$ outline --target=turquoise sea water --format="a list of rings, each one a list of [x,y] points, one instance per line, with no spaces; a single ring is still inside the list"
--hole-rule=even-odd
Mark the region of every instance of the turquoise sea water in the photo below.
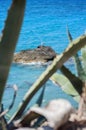
[[[31,49],[36,47],[42,43],[47,46],[51,46],[57,53],[61,53],[68,45],[68,41],[66,33],[66,25],[68,25],[72,34],[73,38],[75,38],[85,33],[86,29],[86,0],[41,0],[27,0],[27,2],[23,24],[18,42],[15,52],[19,52],[20,50],[27,49]],[[28,89],[36,80],[39,76],[46,68],[46,66],[34,65],[20,65],[12,64],[8,80],[7,85],[17,84],[18,88],[18,94],[14,108],[15,110],[25,93]],[[61,98],[61,97],[69,99],[74,106],[77,106],[77,103],[69,96],[68,96],[62,92],[60,88],[54,85],[53,85],[51,81],[46,82],[46,87],[44,99],[44,103],[45,103],[50,100],[56,98]],[[3,28],[5,19],[7,15],[7,11],[11,3],[11,0],[0,0],[0,33]],[[7,87],[9,88],[6,88],[3,100],[6,108],[10,103],[12,98],[13,91],[11,87]],[[73,67],[73,63],[69,62],[67,64],[70,69],[74,68]],[[32,104],[34,104],[35,100],[36,100],[39,93],[34,97],[33,101],[32,99]]]

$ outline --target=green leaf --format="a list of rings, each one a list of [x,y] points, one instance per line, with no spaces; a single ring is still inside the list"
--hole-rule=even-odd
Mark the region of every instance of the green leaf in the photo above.
[[[84,68],[85,76],[86,76],[86,45],[85,47],[81,49],[82,55],[82,63]],[[84,78],[86,79],[86,77]]]
[[[67,67],[63,65],[60,69],[62,73],[63,74],[67,77],[74,87],[79,94],[81,95],[82,91],[83,83],[81,79],[78,78],[80,77],[78,77],[71,72]],[[79,87],[76,87],[77,86]]]
[[[70,43],[71,42],[72,42],[73,39],[68,27],[67,25],[67,35]]]
[[[74,87],[71,83],[68,78],[67,79],[64,75],[56,73],[52,76],[51,77],[50,79],[61,87],[64,92],[69,95],[74,96],[78,96],[79,95],[77,91],[76,91]]]
[[[19,34],[23,20],[24,13],[25,7],[25,2],[27,1],[23,0],[22,1],[18,0],[13,0],[13,2],[8,12],[8,14],[7,18],[5,22],[5,27],[4,27],[2,36],[0,42],[0,103],[1,103],[4,90],[6,82],[8,77],[9,71],[12,61],[16,45],[19,35]]]
[[[80,96],[78,95],[79,96],[75,96],[73,97],[75,101],[79,102],[80,100]]]
[[[77,52],[74,56],[75,65],[76,67],[77,73],[80,79],[83,80],[85,74],[84,71],[83,67],[81,63],[81,61]],[[69,41],[72,42],[73,40],[72,36],[67,26],[67,33]]]
[[[46,86],[46,84],[44,84],[41,92],[36,102],[37,107],[38,106],[41,106],[42,104],[43,99]]]

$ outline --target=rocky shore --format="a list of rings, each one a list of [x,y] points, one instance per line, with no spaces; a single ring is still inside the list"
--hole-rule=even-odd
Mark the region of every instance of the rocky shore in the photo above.
[[[49,61],[51,61],[56,57],[56,53],[55,52],[51,47],[47,46],[38,46],[37,48],[30,50],[32,49],[24,50],[23,50],[15,54],[14,53],[14,57],[13,62],[16,63],[25,63],[38,62],[45,63]]]

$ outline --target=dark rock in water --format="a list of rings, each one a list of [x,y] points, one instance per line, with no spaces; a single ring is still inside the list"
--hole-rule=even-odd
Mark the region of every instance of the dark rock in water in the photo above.
[[[51,61],[56,57],[56,53],[55,52],[51,47],[47,46],[39,46],[35,49],[31,49],[33,50],[27,49],[29,50],[23,50],[20,52],[15,54],[14,56],[14,60],[13,61],[17,63],[26,63],[37,62],[41,62],[45,63],[46,62]]]

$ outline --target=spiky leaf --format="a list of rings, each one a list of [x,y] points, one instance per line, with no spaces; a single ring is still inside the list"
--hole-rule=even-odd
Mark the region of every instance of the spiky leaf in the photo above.
[[[13,56],[15,48],[18,38],[19,34],[23,19],[24,13],[25,4],[25,0],[13,0],[12,6],[11,7],[8,12],[8,16],[6,22],[5,21],[5,26],[3,32],[0,42],[0,104],[2,99],[3,93],[7,79],[11,63],[12,63]]]
[[[86,79],[86,45],[85,47],[81,49],[82,55],[82,63],[84,68],[85,76],[85,81]]]
[[[65,93],[74,97],[79,95],[79,94],[71,83],[68,78],[67,78],[63,75],[58,73],[54,73],[56,74],[52,75],[50,79],[54,82],[59,86],[60,86]],[[78,89],[80,88],[77,86],[75,86],[79,88]]]
[[[46,86],[46,83],[45,86],[44,84],[41,92],[36,102],[37,106],[41,106],[42,104],[43,99]]]
[[[67,67],[63,65],[60,69],[62,73],[63,74],[67,77],[74,87],[79,94],[81,95],[82,91],[83,83],[81,79],[78,78],[80,77],[78,77],[70,71]],[[77,86],[79,87],[76,87]]]
[[[83,67],[81,63],[81,61],[77,52],[74,56],[75,64],[77,72],[78,75],[81,80],[83,80],[83,76],[85,75]],[[72,42],[73,40],[72,36],[67,26],[67,33],[69,41]]]

